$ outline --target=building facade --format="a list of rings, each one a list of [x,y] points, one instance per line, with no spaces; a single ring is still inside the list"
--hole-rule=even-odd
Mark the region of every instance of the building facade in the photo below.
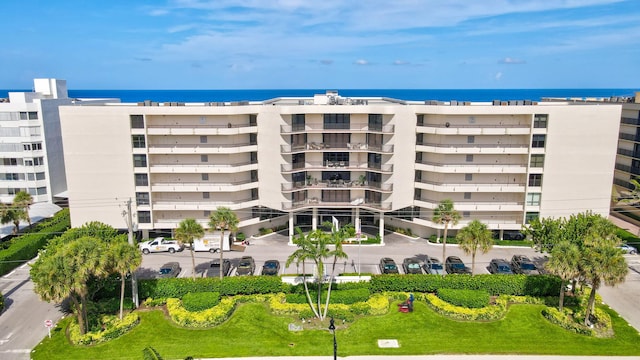
[[[485,103],[412,101],[383,98],[343,98],[333,91],[310,98],[280,98],[259,102],[217,103],[166,103],[110,104],[95,106],[62,106],[60,111],[72,226],[98,220],[119,228],[127,226],[122,212],[131,198],[138,230],[174,229],[183,218],[194,218],[206,226],[209,214],[221,206],[229,207],[240,217],[240,229],[251,236],[259,229],[286,223],[292,236],[294,226],[312,229],[335,217],[341,225],[361,219],[363,226],[382,236],[385,223],[427,237],[443,227],[432,222],[433,210],[443,199],[451,199],[463,218],[453,229],[459,229],[476,218],[496,230],[518,230],[532,217],[560,217],[588,210],[608,215],[621,109],[619,105],[572,105],[565,102],[536,103],[519,101]]]

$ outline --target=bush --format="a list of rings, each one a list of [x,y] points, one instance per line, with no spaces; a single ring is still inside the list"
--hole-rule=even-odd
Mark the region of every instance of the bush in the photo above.
[[[369,290],[364,288],[358,288],[360,289],[342,290],[332,290],[330,301],[333,304],[353,304],[357,302],[364,302],[368,300],[370,296]],[[306,304],[308,301],[305,293],[286,294],[286,299],[287,303],[291,303]],[[316,302],[317,296],[317,292],[310,291],[312,301]],[[327,293],[323,292],[321,299],[322,303],[325,303]]]
[[[220,301],[220,294],[216,292],[199,292],[197,293],[188,293],[183,296],[182,300],[182,304],[186,310],[193,312],[205,310],[213,307],[217,305]]]
[[[489,293],[484,290],[475,290],[453,289],[442,288],[437,290],[437,296],[441,299],[455,305],[470,308],[481,308],[489,305],[490,297]]]
[[[542,312],[543,317],[544,317],[552,323],[572,332],[579,334],[588,335],[594,335],[593,330],[587,327],[576,322],[572,316],[571,309],[565,308],[563,312],[560,311],[556,308],[550,307],[546,307]]]
[[[173,321],[177,324],[185,327],[200,328],[210,327],[218,325],[225,321],[230,317],[234,310],[236,305],[236,300],[232,298],[228,298],[222,299],[218,305],[212,308],[201,311],[193,312],[186,310],[179,299],[169,298],[166,304],[169,315]]]
[[[434,294],[417,294],[416,299],[426,301],[429,306],[435,311],[445,316],[458,320],[464,320],[468,321],[479,320],[496,320],[502,318],[506,313],[508,304],[515,303],[542,304],[541,300],[537,298],[528,296],[519,296],[501,295],[495,300],[497,304],[475,309],[453,305],[444,301]]]
[[[266,235],[271,233],[274,231],[270,228],[261,228],[259,229],[259,233],[262,237],[262,235]]]
[[[242,232],[240,232],[236,234],[236,240],[238,241],[242,241],[246,240],[246,235]]]
[[[275,293],[283,291],[286,287],[282,282],[280,277],[266,276],[247,276],[245,277],[226,277],[221,280],[218,278],[200,278],[196,279],[188,278],[174,278],[139,280],[139,292],[141,298],[182,298],[186,293],[209,292],[218,292],[221,296]]]
[[[0,250],[0,276],[8,273],[28,260],[32,259],[37,255],[39,250],[44,248],[50,240],[67,230],[70,226],[70,218],[68,209],[63,209],[57,213],[54,217],[35,226],[35,232],[29,233],[12,239],[11,244],[8,248]]]
[[[477,290],[484,289],[491,295],[502,295],[555,296],[559,293],[561,282],[558,277],[547,275],[500,275],[484,274],[472,276],[468,275],[443,276],[439,275],[414,275],[410,276],[391,274],[385,275],[375,275],[371,277],[370,288],[371,293],[386,292],[391,291],[432,293],[441,288]]]
[[[140,320],[137,313],[129,313],[120,320],[117,316],[111,315],[105,315],[101,317],[100,321],[104,330],[96,332],[88,332],[83,335],[80,334],[80,330],[77,321],[71,322],[69,326],[69,338],[72,343],[78,345],[93,345],[117,338],[130,330],[138,324]]]
[[[120,305],[120,298],[119,296],[116,298],[107,298],[96,301],[91,302],[87,303],[90,305],[90,311],[100,314],[114,314],[119,313]],[[133,302],[131,298],[124,298],[123,309],[126,310],[133,310],[134,306]]]

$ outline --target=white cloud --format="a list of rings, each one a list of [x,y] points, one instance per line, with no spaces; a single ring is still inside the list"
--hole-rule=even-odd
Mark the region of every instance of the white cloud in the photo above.
[[[502,78],[503,74],[502,72],[497,72],[494,77],[495,77],[495,80],[500,80]]]
[[[179,25],[171,27],[167,30],[170,33],[177,33],[187,31],[194,29],[198,27],[198,24],[186,24],[182,25]]]
[[[369,62],[366,60],[363,59],[359,59],[354,62],[355,65],[369,65]]]
[[[498,61],[498,63],[503,64],[524,64],[527,62],[524,60],[508,57],[506,57]]]
[[[400,65],[398,66],[405,65],[410,65],[410,62],[402,60],[395,60],[393,63],[393,65]]]

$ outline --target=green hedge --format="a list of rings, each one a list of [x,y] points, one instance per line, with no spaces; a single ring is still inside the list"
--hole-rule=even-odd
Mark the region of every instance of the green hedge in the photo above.
[[[93,345],[117,338],[126,333],[137,325],[140,321],[138,314],[134,312],[127,314],[121,321],[116,315],[103,315],[100,321],[104,330],[97,332],[88,332],[83,335],[80,334],[80,330],[77,321],[72,321],[69,325],[69,339],[73,344],[80,345]]]
[[[437,297],[454,305],[470,308],[481,308],[489,305],[490,297],[489,293],[484,290],[449,289],[443,288],[437,290]]]
[[[332,290],[331,295],[330,303],[351,304],[359,302],[364,302],[368,300],[370,296],[369,290],[365,288],[357,288],[359,289],[343,290]],[[308,303],[307,296],[303,293],[296,293],[294,294],[287,294],[286,299],[287,303],[293,303],[304,304]],[[315,302],[317,297],[317,292],[310,292],[313,301]],[[322,303],[325,303],[326,299],[326,292],[322,292]]]
[[[120,305],[120,296],[112,298],[107,298],[101,299],[97,301],[93,301],[88,303],[89,307],[89,312],[97,314],[115,314],[119,313]],[[132,299],[129,297],[124,297],[123,310],[134,310],[134,305]]]
[[[32,259],[37,255],[39,250],[44,248],[50,239],[60,235],[70,227],[70,218],[68,209],[63,209],[52,218],[44,221],[36,226],[36,232],[29,233],[15,238],[11,240],[11,244],[8,248],[0,250],[0,276],[8,273],[25,262]]]
[[[391,291],[396,292],[414,292],[433,293],[442,288],[456,289],[485,290],[492,295],[543,296],[555,296],[559,293],[561,282],[557,276],[543,275],[500,275],[496,274],[466,275],[416,275],[408,276],[397,274],[388,274],[386,275],[375,275],[371,277],[370,288],[371,293],[375,293]]]
[[[188,293],[183,296],[182,300],[182,304],[184,308],[188,311],[194,312],[199,311],[205,310],[213,307],[217,305],[220,301],[220,294],[216,292],[198,292],[196,293]]]
[[[241,295],[275,293],[281,292],[286,286],[282,282],[280,277],[268,276],[251,276],[249,277],[226,277],[221,280],[218,278],[201,278],[197,279],[187,278],[173,278],[142,280],[139,281],[139,294],[142,299],[149,298],[176,298],[181,299],[186,293],[209,292],[218,292],[221,296],[234,295]]]

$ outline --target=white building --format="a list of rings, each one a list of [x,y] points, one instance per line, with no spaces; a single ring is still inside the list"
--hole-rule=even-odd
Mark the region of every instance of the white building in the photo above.
[[[335,216],[341,224],[354,223],[357,216],[381,234],[385,223],[411,230],[418,235],[429,236],[442,226],[432,222],[433,210],[441,200],[452,199],[462,218],[455,230],[478,218],[492,229],[518,230],[532,217],[560,217],[588,210],[607,216],[609,209],[621,109],[620,105],[574,105],[563,102],[534,103],[519,101],[484,103],[452,102],[419,102],[380,98],[343,98],[333,91],[310,98],[281,98],[260,102],[218,103],[165,103],[113,104],[94,106],[61,106],[60,111],[72,225],[98,220],[119,228],[126,227],[122,214],[126,200],[133,199],[137,225],[140,230],[173,229],[186,217],[194,218],[206,225],[209,214],[220,206],[230,207],[241,218],[240,229],[251,236],[259,228],[288,223],[291,235],[294,226],[313,228]]]
[[[35,203],[46,202],[51,203],[65,200],[56,197],[66,197],[66,178],[58,108],[61,105],[68,105],[88,101],[68,98],[66,81],[54,79],[34,79],[34,92],[10,92],[8,98],[0,100],[0,203],[10,203],[17,192],[24,190],[31,194]]]

